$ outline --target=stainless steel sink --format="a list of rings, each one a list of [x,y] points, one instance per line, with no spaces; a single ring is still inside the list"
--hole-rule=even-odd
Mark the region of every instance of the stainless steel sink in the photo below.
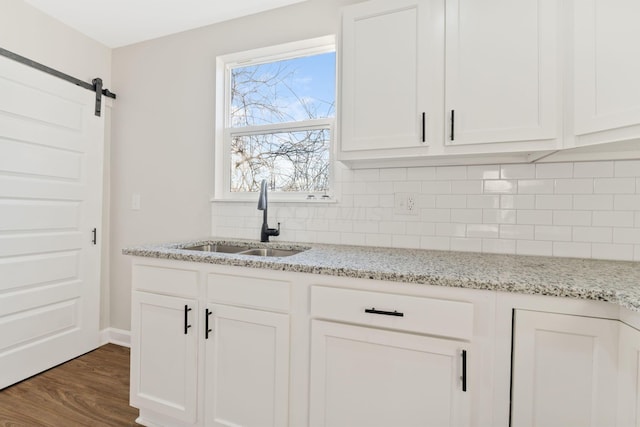
[[[179,249],[194,251],[211,252],[235,254],[268,257],[285,257],[294,255],[304,251],[304,250],[283,249],[267,248],[252,248],[245,246],[227,245],[223,244],[209,243],[210,244],[197,245],[184,247]]]
[[[240,255],[248,255],[268,257],[285,257],[294,255],[303,252],[299,250],[275,249],[273,248],[256,248],[247,250],[237,253]]]
[[[241,246],[218,244],[213,243],[209,244],[205,244],[180,248],[184,250],[199,251],[207,252],[230,253],[238,253],[249,249],[245,246]]]

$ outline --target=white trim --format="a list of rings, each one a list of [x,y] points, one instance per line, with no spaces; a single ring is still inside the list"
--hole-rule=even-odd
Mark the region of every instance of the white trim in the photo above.
[[[130,348],[131,344],[131,333],[130,331],[114,328],[106,328],[100,331],[100,345],[110,343]]]

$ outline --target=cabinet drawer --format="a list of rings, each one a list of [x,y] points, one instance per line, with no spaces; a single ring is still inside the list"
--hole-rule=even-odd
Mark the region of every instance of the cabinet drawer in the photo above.
[[[198,293],[198,272],[196,271],[144,265],[134,265],[132,275],[133,289],[147,291],[164,294],[191,297],[197,297]]]
[[[318,286],[312,286],[311,291],[311,313],[313,317],[329,319],[377,327],[401,330],[468,340],[473,336],[473,303],[410,296]]]
[[[266,309],[271,310],[288,312],[290,305],[290,282],[284,281],[272,280],[246,276],[240,276],[220,274],[209,274],[207,280],[208,301],[234,305]]]

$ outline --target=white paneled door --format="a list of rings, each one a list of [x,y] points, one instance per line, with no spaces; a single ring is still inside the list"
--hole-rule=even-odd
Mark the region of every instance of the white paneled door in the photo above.
[[[99,311],[100,226],[101,216],[104,118],[94,116],[95,94],[72,84],[0,56],[0,389],[98,347]],[[93,244],[95,227],[99,244]]]

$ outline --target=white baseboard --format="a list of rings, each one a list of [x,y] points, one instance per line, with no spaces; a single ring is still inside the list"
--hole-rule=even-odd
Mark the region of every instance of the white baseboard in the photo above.
[[[131,343],[131,336],[130,331],[114,328],[106,328],[100,331],[100,341],[101,345],[111,343],[122,346],[126,347],[130,347]]]

